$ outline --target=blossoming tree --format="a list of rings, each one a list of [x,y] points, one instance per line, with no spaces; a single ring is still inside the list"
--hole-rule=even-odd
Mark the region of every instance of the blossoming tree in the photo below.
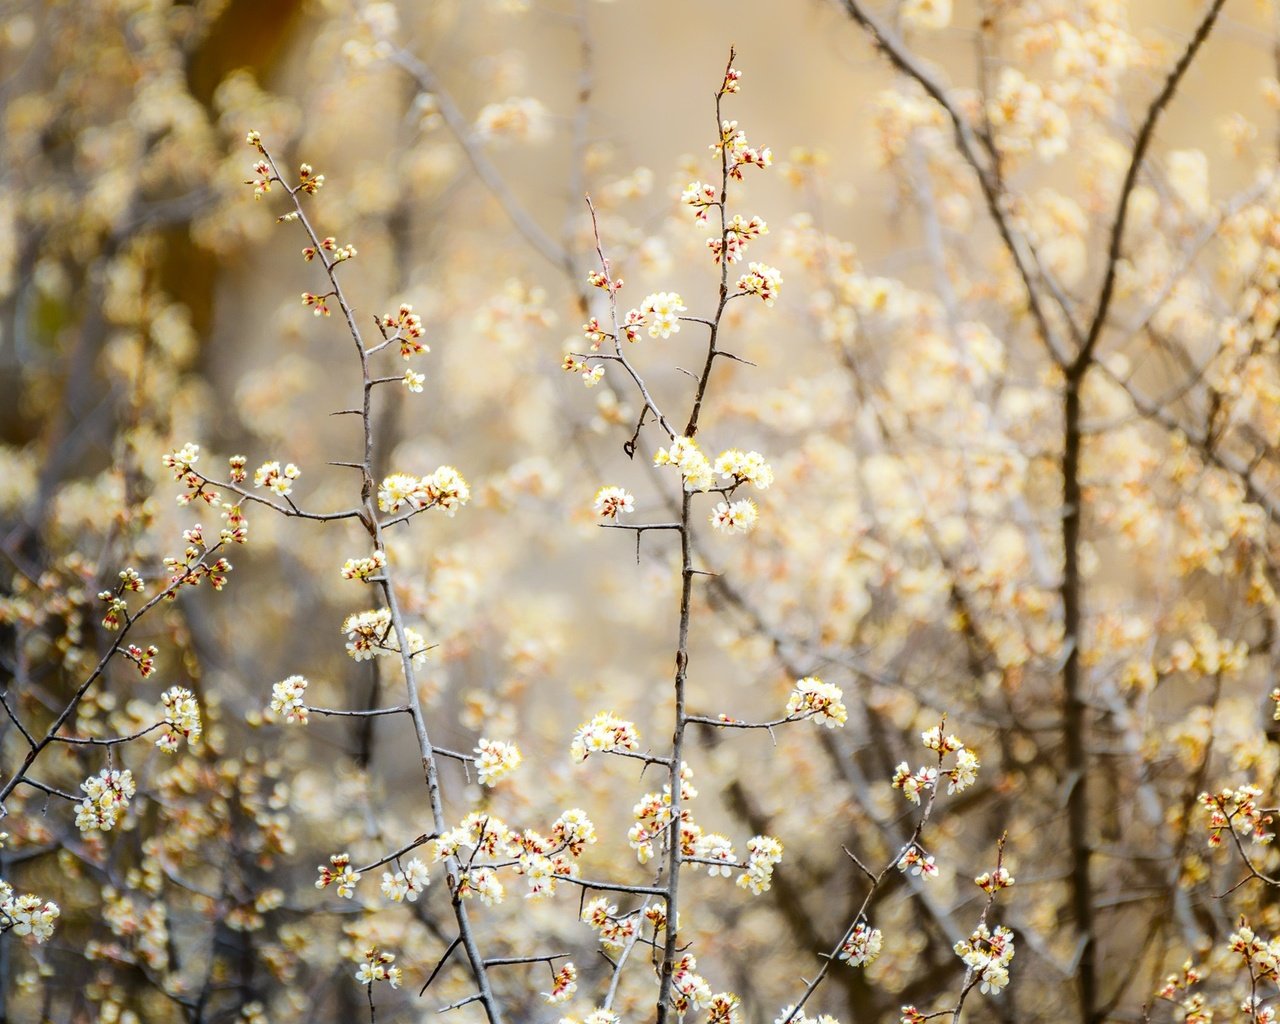
[[[282,3],[244,27],[242,4],[50,4],[9,18],[0,41],[19,60],[4,105],[0,353],[15,370],[1,450],[0,749],[0,1019],[232,1022],[454,1019],[569,1024],[1000,1020],[1274,1020],[1277,989],[1276,747],[1277,230],[1274,139],[1256,123],[1280,107],[1266,6],[1212,0],[1148,29],[1143,4],[841,0],[773,22],[736,55],[725,32],[777,14],[738,4],[724,25],[677,11],[697,54],[669,83],[646,79],[643,116],[703,155],[683,158],[628,120],[615,99],[632,57],[679,50],[641,4],[317,7],[305,31]],[[791,40],[859,53],[858,78],[822,83],[815,136],[776,141]],[[1211,88],[1225,61],[1259,66],[1249,102]],[[303,57],[270,94],[241,64],[266,66],[279,47]],[[855,169],[831,113],[836,99],[872,155]],[[516,53],[564,55],[527,75]]]

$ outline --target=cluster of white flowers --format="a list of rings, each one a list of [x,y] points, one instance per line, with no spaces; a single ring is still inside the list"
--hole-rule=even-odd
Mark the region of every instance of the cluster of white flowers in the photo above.
[[[380,887],[384,896],[393,902],[400,903],[405,901],[416,902],[419,893],[425,890],[429,883],[428,868],[424,862],[416,857],[408,861],[400,871],[383,873]]]
[[[200,708],[192,692],[182,687],[174,686],[164,692],[160,698],[165,715],[163,732],[155,745],[169,754],[176,751],[182,738],[190,742],[200,739],[202,732],[202,722]]]
[[[53,936],[54,923],[60,914],[60,907],[52,901],[43,901],[34,894],[15,895],[14,891],[8,883],[0,880],[0,932],[11,931],[20,936],[31,935],[37,943],[43,943]]]
[[[1210,815],[1208,844],[1211,848],[1222,845],[1222,832],[1228,828],[1241,836],[1250,835],[1253,843],[1268,846],[1274,838],[1274,833],[1268,830],[1273,821],[1273,814],[1259,805],[1258,800],[1264,794],[1261,788],[1248,784],[1233,788],[1227,787],[1215,794],[1203,793],[1198,797],[1199,803],[1207,809]]]
[[[741,1011],[741,999],[735,994],[728,991],[714,994],[706,1008],[707,1014],[706,1018],[707,1024],[743,1024],[743,1019]]]
[[[743,257],[750,241],[768,233],[768,227],[765,221],[758,216],[752,216],[749,221],[736,213],[725,225],[725,238],[715,237],[707,239],[706,243],[713,255],[714,263],[719,264],[723,258],[728,263],[739,262]]]
[[[319,876],[315,884],[316,889],[323,889],[334,884],[338,896],[347,899],[353,898],[355,886],[363,875],[351,867],[349,853],[331,855],[329,865],[322,865],[318,867]]]
[[[774,867],[782,859],[783,847],[779,840],[770,836],[758,835],[751,838],[747,843],[748,857],[746,871],[739,875],[736,884],[741,888],[748,889],[757,896],[770,889]]]
[[[564,877],[577,877],[578,867],[574,862],[562,853],[549,856],[542,853],[526,852],[520,855],[516,868],[516,872],[524,876],[528,885],[526,899],[535,899],[555,895],[558,879]]]
[[[579,855],[584,847],[598,842],[594,824],[581,808],[572,808],[563,812],[552,826],[551,841],[556,845],[565,847],[575,856]]]
[[[478,773],[478,780],[481,785],[492,786],[519,767],[522,761],[522,755],[515,745],[503,741],[480,738],[477,743],[475,763]]]
[[[458,880],[457,895],[458,899],[468,899],[478,895],[482,903],[489,907],[502,902],[505,897],[505,890],[494,869],[486,867],[472,867],[463,871]]]
[[[673,966],[671,1002],[678,1016],[682,1018],[690,1009],[699,1009],[708,1005],[714,997],[710,986],[703,976],[696,971],[697,962],[694,956],[686,953]]]
[[[401,473],[391,474],[383,480],[378,492],[378,507],[385,512],[395,512],[406,504],[415,511],[433,507],[440,508],[452,517],[458,509],[470,500],[470,491],[466,481],[453,466],[443,465],[427,476],[419,477]]]
[[[580,871],[575,859],[581,855],[586,846],[597,842],[595,826],[582,810],[576,808],[565,811],[554,824],[550,835],[545,837],[528,828],[518,837],[513,837],[510,845],[515,849],[520,850],[515,870],[526,878],[528,886],[527,899],[554,895],[559,878],[577,878]]]
[[[938,752],[939,762],[949,754],[955,754],[955,766],[944,770],[932,766],[922,767],[913,772],[907,762],[902,762],[897,766],[893,780],[893,787],[902,790],[908,800],[918,805],[922,794],[935,788],[940,775],[948,780],[948,794],[964,791],[975,782],[980,763],[976,755],[953,735],[943,735],[941,725],[921,733],[921,737],[924,748]]]
[[[425,374],[407,368],[402,378],[403,386],[411,393],[422,393],[425,381]]]
[[[938,769],[934,767],[922,767],[913,772],[907,762],[901,762],[897,767],[892,782],[894,788],[902,790],[904,795],[910,802],[919,805],[922,793],[934,789],[937,781]]]
[[[374,981],[386,981],[394,988],[398,988],[402,979],[402,973],[400,967],[390,966],[395,960],[394,954],[381,951],[375,946],[366,951],[361,965],[355,974],[356,980],[365,985],[372,985]]]
[[[616,519],[619,514],[634,512],[634,496],[623,488],[615,486],[604,486],[597,491],[594,498],[593,507],[597,514],[602,518]]]
[[[591,753],[604,753],[614,751],[635,751],[638,746],[638,735],[634,723],[620,718],[609,712],[599,712],[589,721],[579,727],[571,743],[570,751],[574,762],[583,762]]]
[[[136,792],[136,786],[131,773],[128,769],[103,769],[98,775],[89,777],[80,787],[87,795],[77,807],[76,825],[83,832],[111,830],[127,808],[130,800]]]
[[[750,262],[749,271],[737,280],[738,295],[754,295],[760,298],[766,306],[772,306],[777,298],[783,279],[780,270],[762,263]]]
[[[349,615],[344,621],[341,629],[347,636],[346,650],[355,661],[369,660],[376,655],[391,656],[400,654],[399,640],[393,627],[391,612],[386,609],[375,609]],[[412,659],[416,665],[426,659],[428,646],[422,635],[413,628],[405,627],[404,634]]]
[[[475,123],[476,136],[487,141],[503,141],[542,142],[550,135],[550,115],[544,104],[532,97],[513,97],[501,102],[488,104],[478,114]]]
[[[724,152],[727,173],[736,180],[742,180],[743,176],[742,167],[755,166],[761,169],[769,167],[772,163],[772,150],[768,147],[752,147],[747,142],[745,132],[739,129],[737,120],[724,120],[721,124],[721,141],[710,146],[712,151],[718,154]]]
[[[994,994],[1000,992],[1009,982],[1008,966],[1014,955],[1013,931],[998,925],[992,933],[985,924],[980,924],[968,939],[955,943],[954,950],[972,972],[981,979],[980,992]]]
[[[882,950],[883,936],[880,929],[869,927],[865,921],[858,921],[849,937],[842,946],[838,958],[853,967],[868,966],[878,958]]]
[[[917,846],[912,845],[897,862],[898,871],[927,879],[936,878],[939,873],[934,857],[927,854]]]
[[[199,459],[200,447],[192,443],[186,443],[180,448],[167,453],[162,456],[162,463],[167,467],[174,470],[176,479],[180,480],[187,474]]]
[[[957,752],[955,766],[944,773],[948,779],[948,794],[960,792],[972,785],[976,780],[980,764],[975,754],[970,749],[966,748]]]
[[[517,857],[523,848],[518,837],[500,818],[486,812],[476,811],[465,816],[459,825],[441,834],[436,840],[434,859],[439,862],[457,854],[462,847],[470,847],[487,856]]]
[[[399,341],[401,357],[407,360],[416,355],[430,351],[430,347],[420,340],[425,333],[420,315],[413,312],[414,306],[402,302],[395,314],[385,314],[379,318],[379,326],[383,334],[390,341]],[[424,377],[420,374],[411,374],[407,372],[403,380],[411,391],[416,390],[421,391],[420,387],[415,388],[411,382],[416,381],[420,384]]]
[[[254,487],[259,488],[265,487],[281,496],[286,496],[291,493],[293,483],[301,474],[300,470],[294,463],[288,463],[282,470],[279,461],[269,461],[256,470],[254,476]]]
[[[731,502],[720,502],[714,507],[709,516],[709,521],[714,528],[723,533],[746,533],[753,529],[758,521],[758,510],[754,502],[749,499],[742,499]]]
[[[1257,935],[1242,916],[1239,929],[1229,936],[1229,949],[1241,957],[1251,979],[1255,979],[1259,982],[1269,980],[1273,983],[1280,974],[1280,939],[1267,940]],[[1276,1016],[1274,1007],[1261,1007],[1261,999],[1256,993],[1242,1001],[1240,1009],[1256,1024],[1275,1024]],[[1176,975],[1171,975],[1167,980],[1165,990],[1159,994],[1171,999],[1177,987],[1189,986],[1201,980],[1202,975],[1190,967],[1188,960],[1181,985]],[[1208,1020],[1207,1016],[1196,1019]]]
[[[797,681],[787,703],[786,710],[790,717],[810,717],[820,724],[829,728],[843,727],[847,720],[847,709],[842,700],[843,695],[841,689],[816,677],[806,677]]]
[[[546,1003],[553,1005],[567,1002],[577,990],[577,973],[576,966],[570,961],[554,973],[552,990],[542,994]]]
[[[384,551],[377,550],[371,556],[346,560],[341,570],[342,579],[365,581],[381,572],[386,567],[387,561]]]
[[[309,684],[307,679],[300,675],[293,675],[273,685],[270,708],[275,714],[283,715],[288,723],[306,723],[308,719],[308,712],[304,702],[305,692]]]
[[[975,877],[974,882],[987,893],[993,893],[1015,885],[1015,880],[1007,869],[1002,866],[991,872],[987,872]]]
[[[589,901],[584,905],[580,919],[596,931],[601,945],[608,949],[617,949],[626,945],[637,933],[639,926],[639,913],[635,911],[619,916],[617,905],[610,903],[607,897],[598,897]]]
[[[740,449],[728,449],[721,453],[714,462],[714,469],[723,479],[732,481],[736,484],[749,483],[760,490],[767,489],[773,482],[774,477],[773,472],[761,453],[754,451],[744,451]]]
[[[636,851],[638,861],[644,865],[655,855],[654,840],[665,833],[671,821],[671,806],[672,796],[670,784],[665,784],[661,792],[647,792],[633,807],[634,822],[628,832],[628,843]],[[693,846],[702,830],[694,823],[687,802],[681,809],[680,840],[686,853],[692,853]],[[693,771],[690,767],[682,761],[680,774],[681,800],[689,801],[697,797],[697,790],[692,784]]]
[[[695,211],[695,219],[700,223],[707,223],[710,209],[719,206],[719,191],[715,186],[699,181],[693,181],[683,191],[680,198],[681,204],[691,206]]]
[[[648,295],[641,304],[640,311],[644,317],[648,327],[648,332],[651,337],[666,338],[680,330],[679,314],[687,310],[680,295],[673,292],[662,292]]]
[[[997,145],[1007,154],[1023,153],[1033,149],[1041,160],[1050,160],[1066,151],[1071,129],[1070,121],[1061,105],[1049,98],[1039,84],[1026,78],[1017,68],[1005,66],[1002,70],[993,95],[987,105],[987,115],[995,132]]]
[[[654,455],[654,466],[673,465],[681,471],[684,481],[685,490],[689,492],[707,491],[714,486],[714,476],[712,464],[702,452],[694,439],[686,437],[680,437],[673,440],[668,448],[660,448]]]
[[[729,877],[731,873],[731,867],[738,863],[729,838],[717,833],[706,833],[699,836],[694,844],[694,856],[701,859],[719,862],[708,866],[708,874],[712,877],[720,876]],[[701,866],[695,863],[694,868]]]

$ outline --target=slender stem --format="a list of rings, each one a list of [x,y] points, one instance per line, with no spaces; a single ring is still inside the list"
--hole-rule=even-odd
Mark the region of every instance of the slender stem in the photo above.
[[[215,554],[224,546],[220,541],[171,579],[168,585],[152,597],[135,613],[128,615],[110,647],[76,691],[41,739],[32,744],[19,767],[0,789],[0,818],[6,813],[4,802],[13,790],[18,785],[44,749],[56,740],[58,732],[67,722],[95,682],[101,678],[112,658],[124,648],[124,642],[133,626],[157,605],[174,594],[191,580],[205,564],[205,559]]]
[[[299,198],[300,188],[286,186],[299,220],[311,239],[344,317],[360,363],[363,386],[360,413],[363,437],[363,456],[358,467],[362,476],[361,499],[363,511],[360,517],[376,550],[386,551],[376,500],[376,490],[373,472],[375,439],[372,406],[374,379],[370,368],[369,351],[335,270],[337,263],[327,256]],[[429,735],[419,695],[414,658],[417,652],[411,650],[404,620],[395,590],[392,568],[388,565],[373,585],[380,588],[389,613],[404,676],[408,710],[413,722],[430,803],[434,831],[440,835],[448,829],[439,777],[436,752]],[[464,900],[457,894],[461,870],[456,858],[452,856],[444,860],[453,909],[461,940],[479,991],[475,998],[482,1003],[489,1024],[502,1024],[503,1016],[489,980]],[[273,159],[264,149],[263,154],[275,177],[283,182]]]
[[[1110,232],[1106,267],[1097,305],[1088,332],[1078,353],[1070,366],[1070,373],[1082,374],[1092,361],[1095,349],[1106,323],[1121,258],[1121,247],[1130,202],[1145,155],[1154,137],[1154,131],[1162,113],[1169,104],[1198,52],[1210,34],[1225,0],[1212,0],[1198,27],[1181,56],[1169,73],[1162,88],[1148,109],[1137,136],[1120,193],[1117,210]]]
[[[675,962],[677,958],[680,868],[682,861],[680,826],[683,800],[681,775],[686,717],[685,705],[688,661],[688,641],[691,615],[693,568],[692,564],[691,521],[692,494],[686,490],[682,494],[681,511],[681,587],[680,610],[674,680],[675,714],[669,781],[671,794],[668,845],[665,940],[660,968],[660,984],[656,1018],[657,1024],[664,1024],[668,1020]]]

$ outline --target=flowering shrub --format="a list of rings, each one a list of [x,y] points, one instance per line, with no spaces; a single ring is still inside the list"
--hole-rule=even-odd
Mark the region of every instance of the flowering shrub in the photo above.
[[[18,11],[0,30],[0,48],[26,53],[5,93],[6,178],[0,199],[0,353],[17,370],[0,440],[0,812],[0,1017],[244,1023],[441,1018],[573,1024],[1015,1020],[1274,1020],[1277,999],[1276,564],[1280,229],[1272,131],[1280,87],[1271,74],[1218,118],[1213,50],[1275,33],[1249,5],[1168,11],[1173,31],[1154,31],[1123,2],[968,5],[941,0],[828,4],[820,43],[868,38],[883,59],[821,93],[823,149],[792,145],[815,125],[768,108],[804,85],[779,74],[803,20],[774,18],[745,75],[732,52],[707,101],[676,72],[643,79],[651,122],[622,131],[609,111],[633,55],[668,58],[674,39],[646,45],[663,12],[624,3],[557,9],[491,0],[476,5],[362,5],[313,11],[298,97],[272,96],[245,70],[290,31],[264,13],[220,53],[239,6],[154,4]],[[486,48],[502,17],[574,38],[577,92],[560,81],[565,63]],[[727,24],[754,35],[748,3],[692,32],[705,76]]]

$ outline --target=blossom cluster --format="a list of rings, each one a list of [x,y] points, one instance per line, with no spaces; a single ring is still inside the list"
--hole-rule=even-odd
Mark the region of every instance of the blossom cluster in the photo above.
[[[883,942],[883,936],[880,929],[870,927],[865,921],[858,921],[842,946],[838,958],[853,967],[868,966],[876,960],[881,953]]]
[[[948,793],[962,792],[975,782],[980,764],[975,754],[953,735],[944,736],[940,725],[921,734],[923,746],[938,753],[938,767],[924,765],[913,772],[908,762],[902,762],[897,767],[892,781],[894,789],[900,789],[910,802],[920,805],[922,794],[934,790],[940,776],[948,779]],[[954,767],[945,770],[941,769],[942,760],[949,754],[955,754]]]
[[[741,275],[736,284],[738,295],[756,296],[767,306],[772,306],[778,296],[783,280],[781,273],[778,269],[759,262],[750,262],[747,274]]]
[[[1233,789],[1225,788],[1216,793],[1201,793],[1197,801],[1209,812],[1209,827],[1208,846],[1217,847],[1222,844],[1223,832],[1230,829],[1240,836],[1249,835],[1254,844],[1269,844],[1274,838],[1274,833],[1267,830],[1273,821],[1273,814],[1259,805],[1258,800],[1264,793],[1260,788],[1250,785],[1243,785]]]
[[[284,716],[287,723],[300,723],[305,724],[308,720],[308,710],[305,703],[305,692],[309,684],[305,677],[294,674],[273,685],[270,709],[273,713]]]
[[[169,583],[170,587],[185,586],[198,586],[202,579],[207,579],[215,590],[221,590],[233,565],[223,556],[211,563],[205,562],[205,556],[214,550],[207,547],[201,525],[197,524],[183,533],[187,546],[180,557],[167,555],[162,561],[165,568],[170,574]]]
[[[393,989],[398,988],[402,980],[402,970],[397,966],[391,966],[395,959],[395,955],[381,950],[375,946],[365,950],[363,961],[355,974],[356,980],[365,985],[370,986],[376,981],[387,981]]]
[[[563,1003],[569,1000],[577,990],[577,968],[572,962],[568,962],[554,973],[551,991],[543,994],[545,1002],[552,1005]]]
[[[589,721],[581,725],[576,732],[571,743],[570,752],[574,762],[583,762],[591,753],[605,753],[617,751],[635,751],[638,747],[638,735],[634,723],[620,718],[609,712],[599,712]]]
[[[615,519],[621,514],[634,511],[634,496],[623,488],[616,486],[604,486],[597,491],[593,502],[593,506],[597,514],[602,518]]]
[[[716,504],[709,515],[709,523],[718,531],[729,534],[750,532],[758,521],[758,508],[751,499],[741,499],[732,502],[723,501]]]
[[[287,463],[282,469],[279,461],[270,461],[265,463],[256,470],[254,476],[254,483],[255,489],[265,487],[282,497],[291,494],[293,483],[301,474],[301,470],[294,463]]]
[[[765,221],[758,216],[753,216],[747,221],[739,214],[735,214],[733,218],[726,223],[724,238],[715,237],[707,239],[707,246],[713,254],[713,261],[718,265],[722,259],[729,263],[738,262],[743,258],[749,242],[768,233],[768,227]]]
[[[912,844],[903,854],[896,864],[899,871],[926,879],[938,877],[939,872],[934,856],[928,854],[916,844]]]
[[[129,769],[106,769],[101,770],[97,776],[91,776],[82,783],[80,787],[86,794],[77,808],[76,825],[83,832],[111,830],[128,807],[130,799],[136,794],[136,784]]]
[[[473,812],[436,839],[434,857],[437,862],[459,855],[464,847],[473,850],[466,858],[466,866],[459,881],[459,899],[477,896],[486,904],[500,903],[505,897],[505,888],[497,875],[500,869],[508,869],[525,878],[527,886],[526,898],[537,898],[554,894],[559,879],[577,877],[579,869],[577,861],[586,847],[598,841],[594,825],[582,809],[573,808],[563,812],[556,820],[546,836],[530,828],[517,833],[496,816],[485,812]],[[477,862],[480,854],[490,858],[490,862]]]
[[[604,1008],[596,1008],[580,1019],[573,1017],[561,1017],[558,1024],[621,1024],[622,1020],[620,1015]]]
[[[331,855],[329,865],[322,865],[318,868],[319,876],[315,884],[316,889],[324,889],[333,884],[339,897],[349,899],[353,898],[356,885],[363,875],[352,867],[349,853]]]
[[[1250,967],[1250,973],[1263,982],[1275,982],[1280,980],[1280,938],[1265,939],[1259,936],[1246,922],[1242,921],[1240,927],[1229,936],[1229,949],[1242,957]]]
[[[672,786],[667,782],[661,792],[647,792],[633,807],[634,822],[628,832],[628,844],[635,850],[640,863],[647,863],[655,854],[654,841],[665,836],[672,822]],[[679,841],[684,849],[691,854],[701,829],[693,823],[688,801],[697,797],[697,791],[692,782],[692,769],[686,764],[681,764],[679,775],[682,803]]]
[[[759,895],[768,890],[771,885],[774,868],[781,860],[783,855],[782,843],[773,836],[758,835],[751,838],[747,843],[748,859],[745,871],[739,875],[736,883],[738,887],[750,890],[754,895]]]
[[[714,472],[735,486],[746,483],[760,490],[768,489],[774,481],[773,472],[761,453],[754,451],[745,451],[738,449],[729,449],[722,452],[716,459],[713,466]]]
[[[584,904],[580,917],[581,921],[591,927],[596,933],[601,944],[607,950],[614,950],[624,947],[638,934],[640,915],[640,911],[633,911],[620,915],[618,906],[610,902],[608,897],[601,896],[588,901]]]
[[[1015,67],[1004,67],[996,83],[993,95],[987,105],[987,115],[995,133],[997,146],[1007,154],[1020,154],[1033,150],[1041,160],[1050,160],[1067,150],[1071,124],[1061,105],[1048,96],[1039,84],[1029,79]]]
[[[419,894],[426,889],[430,881],[427,865],[416,856],[407,862],[402,869],[395,872],[383,872],[380,888],[383,895],[392,902],[399,903],[406,901],[415,902]]]
[[[483,786],[492,786],[519,767],[523,758],[518,748],[513,744],[502,741],[480,738],[477,743],[475,763],[478,773],[478,781]]]
[[[673,466],[680,470],[684,481],[685,490],[690,492],[710,490],[714,485],[714,473],[711,461],[704,455],[694,438],[678,437],[666,448],[659,448],[655,454],[653,462],[655,466]]]
[[[789,717],[800,718],[809,718],[828,728],[842,727],[847,722],[847,709],[843,702],[843,694],[840,688],[814,677],[806,677],[797,681],[787,703],[786,709]]]
[[[10,931],[21,936],[29,935],[38,943],[44,943],[52,937],[55,922],[61,914],[58,904],[52,901],[42,901],[38,896],[29,893],[18,896],[7,882],[0,880],[0,933]]]
[[[165,691],[160,698],[165,715],[163,732],[155,745],[169,754],[177,750],[181,739],[185,738],[189,743],[200,739],[202,732],[202,722],[200,709],[193,693],[186,688],[175,686]]]
[[[465,480],[453,466],[439,466],[433,473],[421,478],[406,474],[397,473],[384,478],[378,492],[378,507],[385,512],[394,512],[406,504],[416,512],[433,507],[440,508],[452,517],[458,509],[470,500],[470,490]]]
[[[399,343],[401,356],[407,360],[415,355],[430,351],[429,347],[420,341],[425,333],[421,316],[415,313],[412,304],[402,303],[395,314],[384,314],[378,321],[380,329],[387,340]]]
[[[671,1004],[678,1016],[682,1017],[692,1009],[700,1009],[709,1005],[714,995],[708,982],[696,969],[697,965],[696,959],[692,954],[686,953],[673,966]]]
[[[980,992],[994,994],[999,993],[1009,982],[1008,966],[1014,955],[1013,931],[999,925],[992,931],[984,924],[980,924],[967,940],[958,941],[954,947],[955,952],[980,981]]]
[[[350,615],[342,622],[341,631],[347,636],[346,651],[356,661],[371,660],[376,654],[387,657],[400,655],[401,650],[390,610],[384,608],[368,610]],[[418,664],[425,660],[429,647],[418,630],[406,626],[403,630],[411,658]]]
[[[378,549],[371,556],[351,559],[347,559],[341,570],[342,579],[366,581],[380,573],[386,567],[387,561],[385,553]]]
[[[755,166],[762,169],[769,167],[773,161],[772,150],[768,147],[757,148],[748,144],[745,131],[739,129],[737,120],[725,120],[721,122],[720,139],[710,147],[713,152],[723,156],[728,176],[737,181],[743,180],[743,168],[750,166]]]

